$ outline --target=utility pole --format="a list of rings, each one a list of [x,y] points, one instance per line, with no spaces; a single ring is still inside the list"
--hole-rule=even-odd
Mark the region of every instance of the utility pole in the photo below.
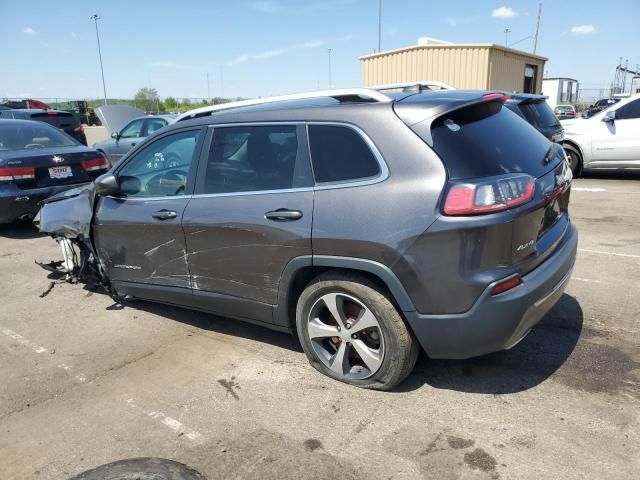
[[[381,27],[382,7],[382,0],[379,0],[378,5],[378,54],[381,50]]]
[[[97,13],[93,13],[90,17],[91,20],[94,20],[97,40],[101,73],[103,88],[104,100],[104,104],[107,105],[107,101],[106,86],[104,76],[103,65],[101,53],[101,48],[98,27],[97,22],[100,18]]]
[[[209,102],[211,102],[210,85],[209,76],[209,72],[206,73],[207,85],[207,95]]]
[[[508,26],[504,29],[505,37],[505,47],[508,47],[508,35],[510,31],[510,28]]]
[[[537,48],[538,40],[540,24],[541,16],[542,3],[541,1],[538,5],[538,13],[534,41],[534,45],[533,52],[535,55]]]
[[[330,47],[328,50],[328,57],[329,77],[329,89],[333,88],[332,87],[332,71],[331,56],[332,50]]]

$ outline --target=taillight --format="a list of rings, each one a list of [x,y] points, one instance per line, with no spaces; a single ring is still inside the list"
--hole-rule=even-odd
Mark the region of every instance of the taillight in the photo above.
[[[21,167],[0,167],[0,182],[9,182],[15,180],[31,180],[35,179],[35,168]]]
[[[92,172],[100,170],[105,170],[109,168],[108,162],[105,158],[102,157],[91,160],[83,161],[81,163],[86,172]]]
[[[80,134],[84,133],[84,128],[81,124],[81,126],[75,128],[74,130],[75,132]]]
[[[515,174],[489,178],[484,180],[453,184],[447,193],[443,209],[445,214],[454,216],[486,214],[506,210],[526,203],[533,198],[535,190],[535,178],[525,174]]]
[[[491,295],[497,295],[505,292],[514,288],[522,283],[522,279],[518,276],[515,276],[496,284],[491,290]]]

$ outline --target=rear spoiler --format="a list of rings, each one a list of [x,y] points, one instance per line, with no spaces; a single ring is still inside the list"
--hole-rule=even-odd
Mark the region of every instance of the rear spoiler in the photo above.
[[[503,104],[510,98],[509,95],[499,91],[492,91],[488,92],[484,92],[477,96],[462,98],[448,98],[444,101],[444,99],[431,96],[424,99],[424,101],[414,101],[415,95],[407,98],[411,100],[405,104],[402,100],[393,104],[395,112],[402,121],[416,132],[419,130],[419,135],[429,146],[433,146],[433,140],[431,134],[431,128],[434,121],[443,116],[460,109],[482,104],[489,102],[499,102]]]

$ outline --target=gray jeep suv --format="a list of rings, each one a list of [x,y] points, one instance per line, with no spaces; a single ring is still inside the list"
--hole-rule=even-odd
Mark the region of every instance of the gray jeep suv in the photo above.
[[[522,118],[502,106],[506,98],[500,93],[455,90],[434,92],[387,94],[361,89],[311,95],[198,114],[194,119],[181,120],[146,139],[91,187],[49,199],[37,219],[41,229],[73,243],[82,255],[65,258],[78,273],[95,276],[119,299],[134,297],[210,312],[297,334],[311,365],[333,379],[368,388],[392,389],[411,372],[421,346],[431,358],[466,358],[510,348],[520,341],[561,297],[574,264],[578,237],[568,214],[571,175],[562,148],[548,141]]]

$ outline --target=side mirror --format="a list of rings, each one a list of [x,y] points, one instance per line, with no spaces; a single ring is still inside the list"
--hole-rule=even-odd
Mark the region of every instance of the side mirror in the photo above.
[[[112,173],[108,172],[96,178],[95,182],[96,193],[100,196],[104,196],[115,195],[119,193],[120,189],[117,178]]]
[[[118,140],[120,136],[119,132],[115,131],[111,133],[111,138]]]
[[[610,122],[614,122],[615,118],[615,111],[608,111],[605,115],[602,121],[609,123]]]

